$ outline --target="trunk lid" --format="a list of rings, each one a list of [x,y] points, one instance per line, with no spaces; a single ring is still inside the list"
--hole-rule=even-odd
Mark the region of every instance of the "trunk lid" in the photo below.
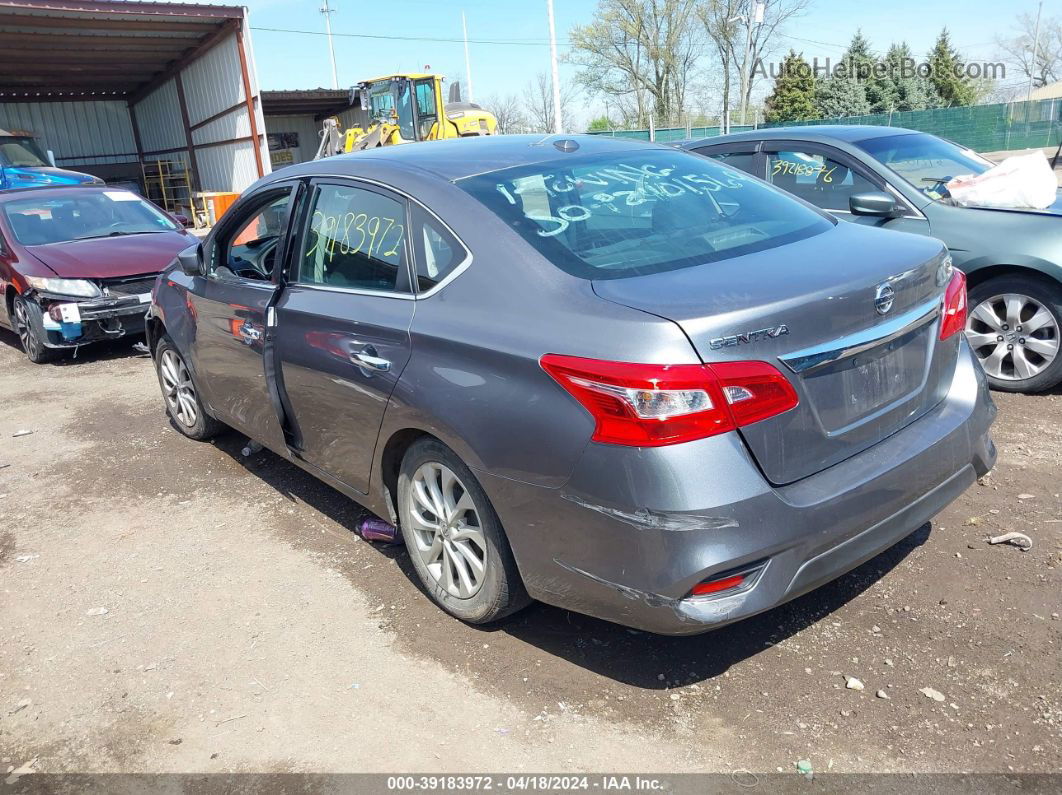
[[[940,303],[947,280],[942,264],[947,253],[940,242],[929,238],[841,223],[829,231],[785,246],[701,266],[632,278],[593,281],[595,293],[605,299],[667,318],[680,325],[704,362],[754,360],[771,362],[790,379],[801,400],[794,410],[742,428],[740,433],[765,476],[774,484],[789,483],[818,472],[866,449],[922,416],[944,397],[953,374],[959,335],[942,342],[938,338]]]

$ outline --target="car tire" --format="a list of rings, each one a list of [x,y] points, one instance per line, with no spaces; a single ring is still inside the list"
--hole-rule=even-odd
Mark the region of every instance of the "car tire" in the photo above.
[[[486,494],[472,472],[453,451],[436,439],[425,438],[413,444],[403,457],[398,480],[399,523],[408,553],[419,578],[428,594],[443,610],[468,623],[481,624],[496,621],[517,611],[530,603],[501,523]],[[434,512],[439,505],[441,517]]]
[[[164,335],[157,344],[154,357],[157,373],[167,413],[178,430],[184,435],[195,440],[203,441],[213,438],[226,427],[208,413],[199,395],[199,390],[182,355],[168,335]]]
[[[42,364],[52,361],[57,358],[57,351],[46,346],[40,335],[43,325],[40,306],[20,295],[15,295],[13,303],[13,322],[14,330],[18,336],[23,349],[30,361],[36,364]]]
[[[1062,285],[1048,278],[1029,274],[1010,274],[986,280],[969,289],[968,302],[967,339],[985,370],[992,388],[1000,391],[1033,393],[1048,390],[1062,381],[1062,349],[1059,342],[1062,329]],[[1027,324],[1037,317],[1036,328],[1029,329]]]

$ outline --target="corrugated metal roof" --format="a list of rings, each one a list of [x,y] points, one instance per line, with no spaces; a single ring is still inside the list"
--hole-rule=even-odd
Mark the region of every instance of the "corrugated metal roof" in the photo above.
[[[244,8],[233,6],[103,0],[0,0],[0,101],[43,99],[93,99],[103,97],[129,97],[160,78],[173,64],[192,57],[198,49],[205,48],[244,17]]]

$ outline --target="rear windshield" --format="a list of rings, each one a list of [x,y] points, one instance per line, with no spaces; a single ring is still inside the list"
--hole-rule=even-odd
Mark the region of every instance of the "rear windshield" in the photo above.
[[[46,191],[24,199],[6,201],[2,206],[13,235],[22,245],[41,245],[86,239],[170,231],[180,228],[162,212],[134,193],[122,190],[87,191],[59,198],[50,198]]]
[[[622,278],[684,268],[764,250],[821,233],[832,226],[833,221],[745,173],[679,150],[639,150],[590,156],[573,155],[554,161],[498,171],[463,179],[456,183],[477,198],[555,265],[572,274],[587,279]]]

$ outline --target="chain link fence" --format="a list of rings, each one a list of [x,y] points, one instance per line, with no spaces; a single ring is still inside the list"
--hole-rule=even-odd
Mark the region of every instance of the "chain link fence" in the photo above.
[[[836,124],[892,126],[920,131],[946,138],[978,151],[989,152],[1045,147],[1057,147],[1062,141],[1062,99],[1056,98],[1036,101],[875,114],[795,122],[762,124],[758,127]],[[686,126],[654,129],[603,131],[596,134],[666,143],[691,138],[701,138],[721,135],[719,126],[695,127]],[[731,133],[755,128],[751,126],[731,125]]]

